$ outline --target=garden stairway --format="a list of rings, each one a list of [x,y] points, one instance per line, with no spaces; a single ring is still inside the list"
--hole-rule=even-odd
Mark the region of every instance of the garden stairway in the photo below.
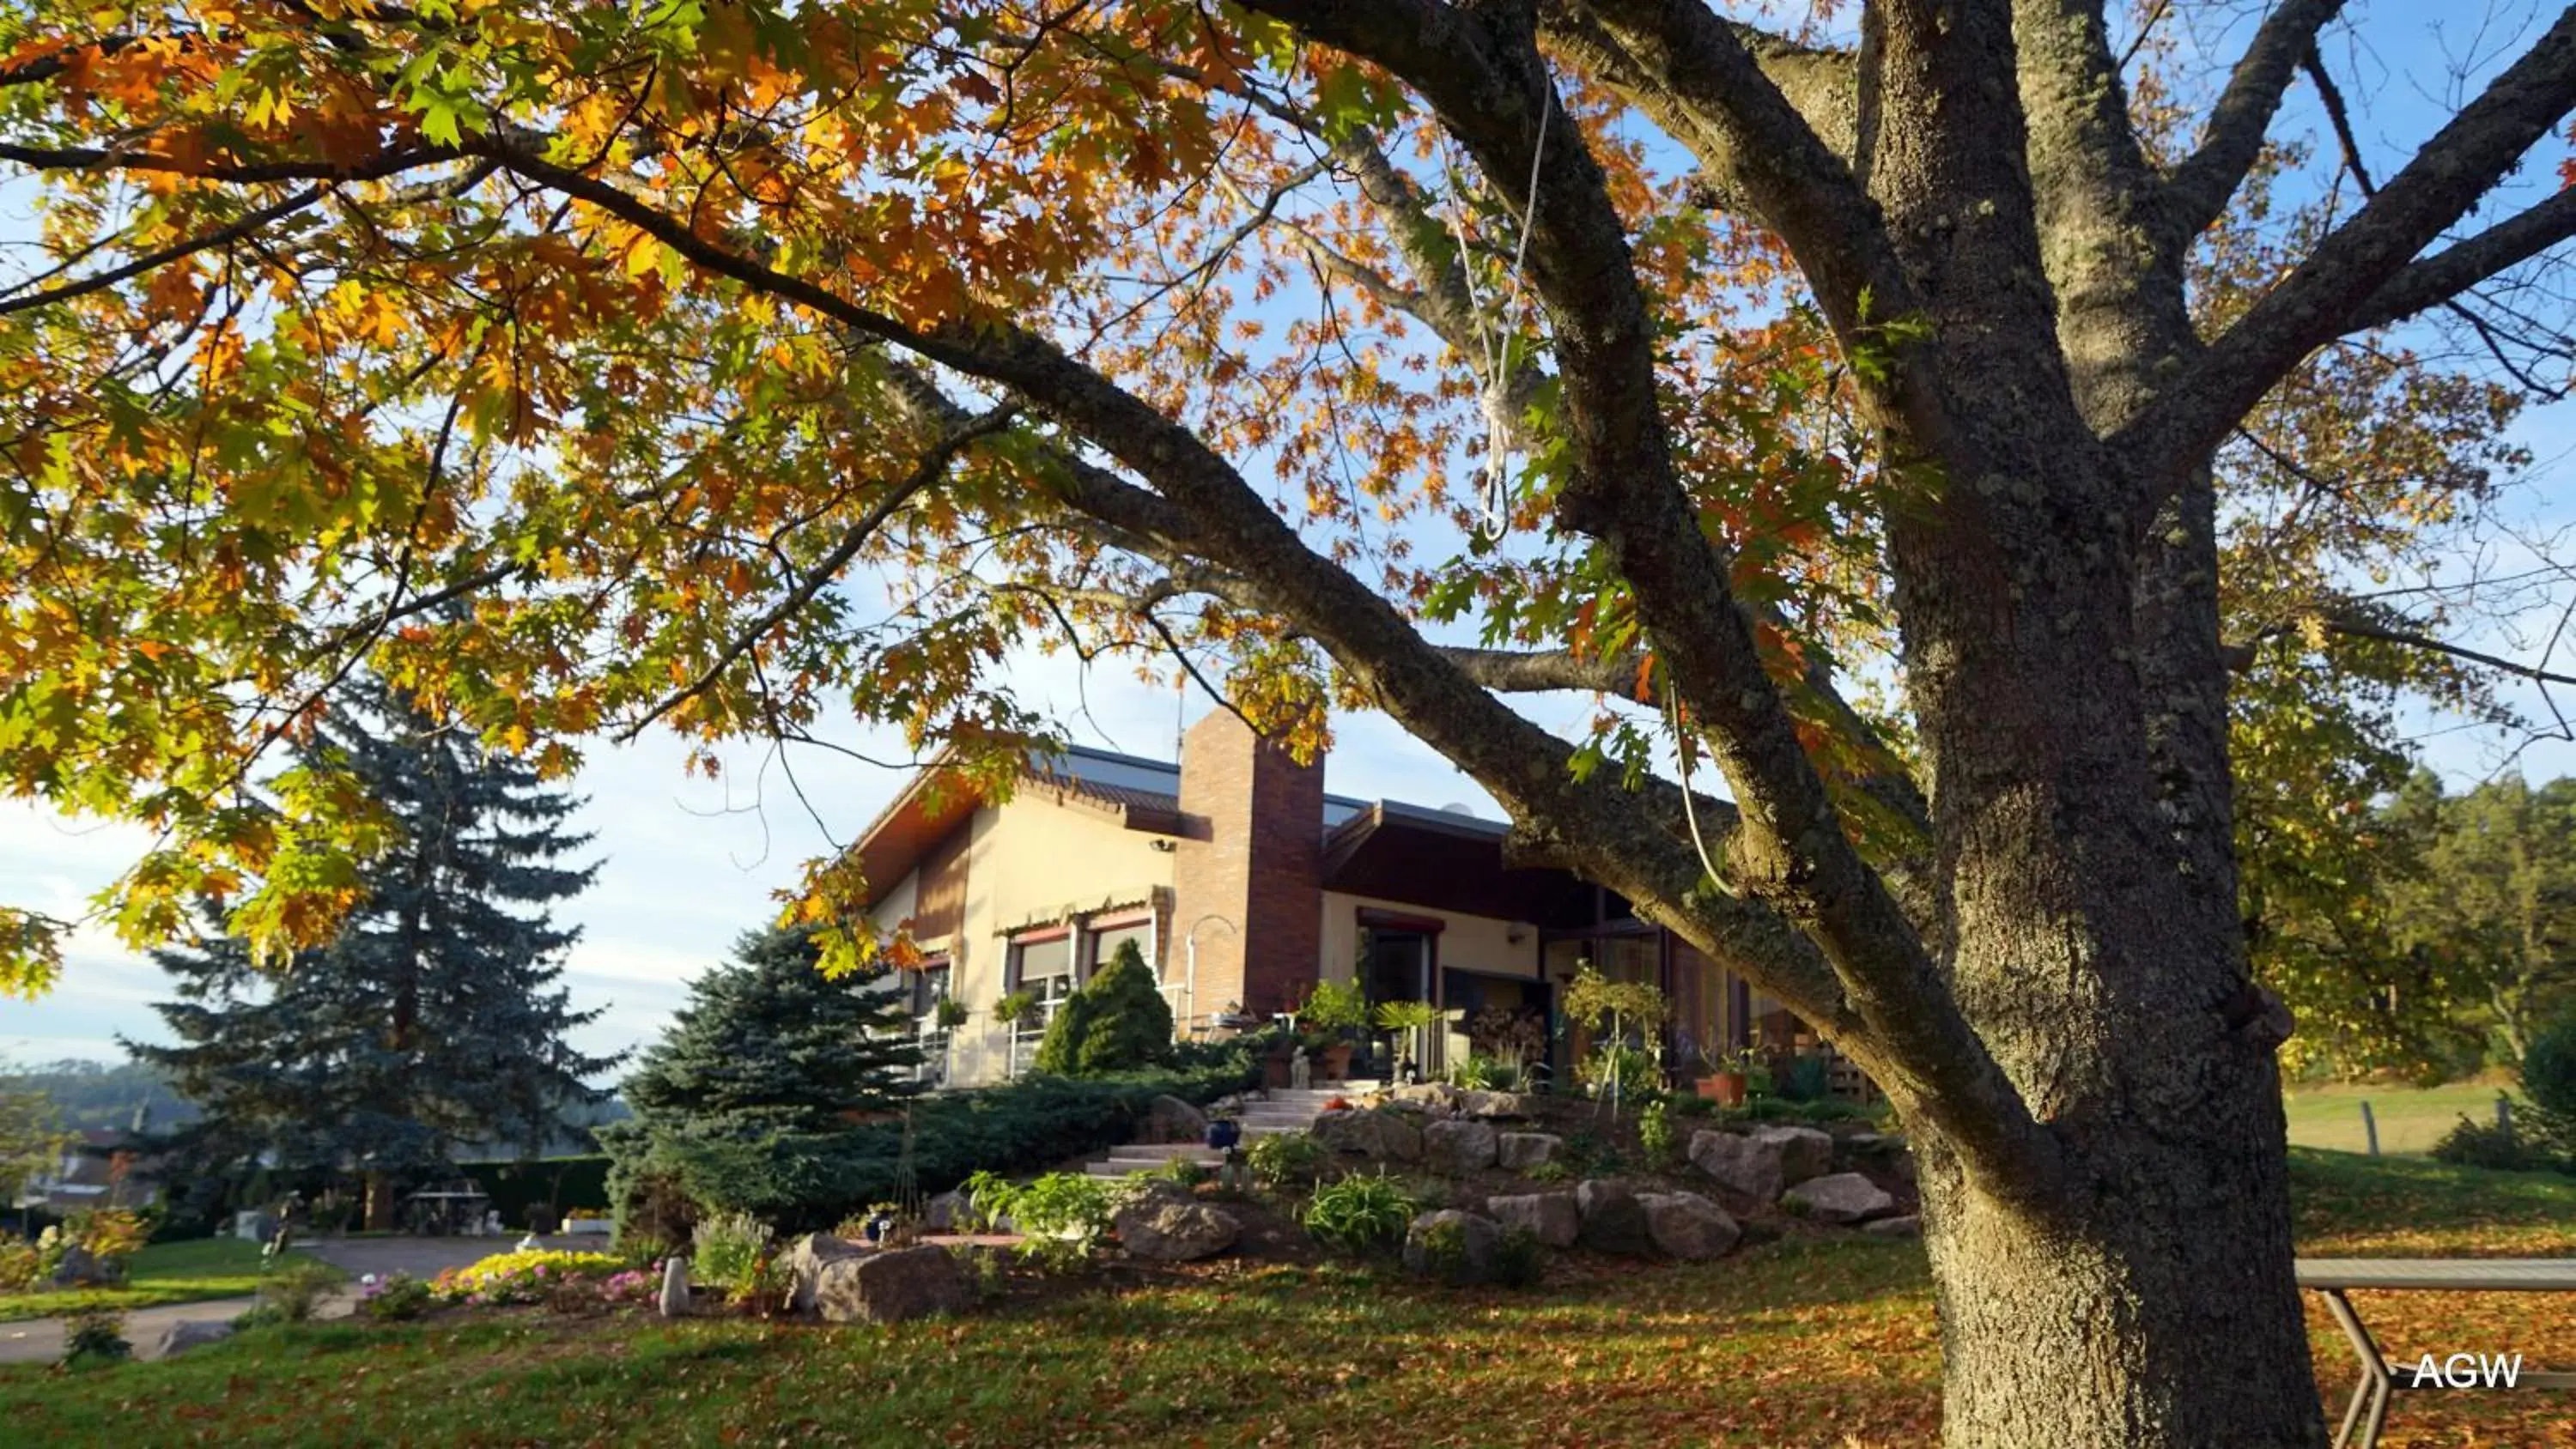
[[[1328,1102],[1337,1097],[1354,1097],[1377,1088],[1375,1081],[1354,1081],[1333,1086],[1304,1089],[1273,1089],[1248,1101],[1238,1117],[1246,1142],[1262,1135],[1307,1131]],[[1105,1158],[1087,1164],[1086,1171],[1093,1176],[1118,1177],[1158,1169],[1174,1159],[1183,1159],[1213,1167],[1223,1162],[1223,1154],[1200,1143],[1133,1143],[1112,1149]]]

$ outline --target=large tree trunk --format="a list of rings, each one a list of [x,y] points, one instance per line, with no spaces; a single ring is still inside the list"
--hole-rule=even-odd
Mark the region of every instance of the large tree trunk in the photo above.
[[[2088,1141],[2085,1200],[2045,1221],[1967,1190],[1954,1172],[1926,1171],[1927,1238],[1936,1277],[1944,1345],[1946,1443],[2010,1449],[2050,1446],[2311,1446],[2324,1436],[2293,1282],[2278,1101],[2237,1093],[2214,1101],[2185,1137],[2128,1123]]]

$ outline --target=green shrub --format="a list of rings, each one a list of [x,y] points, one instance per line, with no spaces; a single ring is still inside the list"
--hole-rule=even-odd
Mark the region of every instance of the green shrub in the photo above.
[[[1515,1228],[1504,1231],[1493,1252],[1492,1275],[1495,1282],[1510,1289],[1536,1287],[1543,1280],[1546,1258],[1546,1249],[1536,1235],[1525,1229]]]
[[[718,1213],[696,1224],[690,1273],[693,1281],[723,1290],[738,1299],[759,1290],[762,1266],[768,1257],[773,1231],[768,1224],[745,1212]]]
[[[1422,1268],[1430,1277],[1452,1286],[1463,1285],[1472,1279],[1472,1266],[1467,1253],[1465,1228],[1455,1219],[1426,1225],[1419,1235]]]
[[[1192,1189],[1215,1179],[1215,1172],[1207,1164],[1185,1156],[1174,1156],[1140,1176],[1170,1182]]]
[[[1014,1230],[1023,1235],[1022,1253],[1054,1267],[1070,1267],[1089,1260],[1109,1231],[1119,1196],[1107,1180],[1084,1173],[1045,1173],[1025,1184],[1012,1184],[988,1173],[979,1173],[965,1185],[977,1216],[1008,1218]]]
[[[301,1322],[310,1318],[322,1298],[344,1281],[344,1275],[339,1270],[319,1261],[294,1258],[272,1265],[260,1280],[258,1295],[261,1306],[273,1308],[283,1321]]]
[[[1035,1062],[1036,1071],[1060,1075],[1094,1077],[1151,1067],[1168,1059],[1174,1032],[1172,1013],[1134,940],[1122,942],[1110,962],[1061,1007],[1042,1040]]]
[[[1638,1133],[1641,1146],[1652,1164],[1660,1164],[1670,1160],[1676,1136],[1665,1101],[1657,1100],[1646,1104],[1638,1115]]]
[[[750,1211],[790,1232],[826,1228],[865,1204],[897,1196],[905,1125],[900,1118],[854,1125],[826,1134],[772,1134],[738,1138],[692,1131],[629,1136],[616,1126],[602,1130],[617,1158],[611,1188],[622,1231],[678,1238],[699,1215],[718,1210]],[[1154,1070],[1090,1079],[1035,1075],[1002,1085],[937,1094],[912,1103],[914,1181],[925,1194],[957,1186],[978,1170],[1017,1174],[1127,1141],[1159,1094],[1204,1104],[1258,1083],[1258,1062],[1246,1048],[1229,1043],[1222,1049],[1201,1049],[1188,1070]]]
[[[1419,1208],[1401,1184],[1381,1174],[1350,1176],[1318,1188],[1301,1221],[1311,1236],[1326,1246],[1357,1255],[1382,1250],[1401,1242]]]
[[[1711,1099],[1690,1095],[1673,1098],[1671,1105],[1673,1112],[1679,1116],[1695,1118],[1711,1116],[1717,1109],[1717,1104]]]
[[[1781,1097],[1794,1102],[1807,1103],[1822,1101],[1830,1095],[1830,1071],[1828,1061],[1822,1055],[1800,1055],[1790,1059],[1785,1070],[1779,1076],[1777,1090]]]
[[[1277,1187],[1312,1179],[1330,1157],[1330,1151],[1309,1132],[1270,1134],[1252,1138],[1244,1149],[1246,1163],[1257,1181],[1269,1186]]]
[[[124,1361],[132,1355],[132,1346],[123,1335],[124,1315],[112,1310],[100,1309],[74,1314],[64,1324],[64,1348],[60,1363],[68,1369],[86,1364]]]
[[[396,1272],[388,1275],[370,1288],[360,1300],[359,1311],[371,1320],[386,1322],[405,1321],[420,1317],[434,1301],[430,1285],[406,1273]]]
[[[1523,1170],[1522,1175],[1531,1181],[1543,1183],[1560,1183],[1575,1180],[1577,1174],[1572,1164],[1562,1160],[1550,1159]]]
[[[2516,1128],[2492,1121],[2479,1122],[2463,1116],[2433,1148],[2430,1155],[2437,1161],[2453,1165],[2512,1171],[2542,1170],[2554,1165],[2553,1156],[2544,1146],[2526,1140]]]
[[[2569,1012],[2542,1029],[2529,1044],[2520,1071],[2529,1122],[2527,1135],[2576,1165],[2576,1012]]]

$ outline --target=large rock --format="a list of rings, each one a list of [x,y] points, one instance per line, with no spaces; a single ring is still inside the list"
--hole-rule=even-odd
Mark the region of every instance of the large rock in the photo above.
[[[1863,1224],[1862,1231],[1871,1235],[1891,1239],[1918,1239],[1922,1234],[1921,1218],[1915,1215],[1900,1216],[1880,1218]]]
[[[1404,1106],[1452,1111],[1457,1108],[1464,1094],[1457,1088],[1445,1083],[1415,1083],[1396,1086],[1391,1093],[1391,1100],[1400,1106]]]
[[[1479,1283],[1491,1280],[1502,1229],[1494,1221],[1472,1213],[1452,1209],[1428,1213],[1414,1219],[1403,1246],[1403,1262],[1408,1271],[1436,1277],[1451,1283]]]
[[[952,1189],[929,1198],[924,1205],[923,1222],[925,1229],[931,1232],[946,1233],[956,1230],[967,1211],[967,1200],[961,1192]]]
[[[1497,1164],[1506,1170],[1521,1171],[1555,1160],[1565,1144],[1560,1136],[1544,1133],[1504,1132],[1497,1136]]]
[[[1834,1143],[1831,1134],[1812,1127],[1796,1125],[1775,1125],[1756,1129],[1753,1140],[1775,1144],[1779,1148],[1784,1185],[1794,1185],[1831,1172]]]
[[[1494,1165],[1498,1153],[1497,1132],[1487,1123],[1462,1119],[1429,1122],[1421,1131],[1422,1157],[1428,1167],[1443,1173],[1458,1174],[1482,1170]]]
[[[665,1260],[662,1282],[657,1292],[656,1307],[660,1316],[670,1318],[685,1316],[690,1311],[691,1293],[688,1273],[690,1260],[676,1255]]]
[[[830,1234],[817,1232],[805,1235],[790,1246],[781,1260],[792,1281],[789,1306],[798,1311],[807,1311],[815,1306],[817,1289],[825,1268],[832,1263],[871,1252],[868,1247]]]
[[[1319,1142],[1336,1151],[1411,1162],[1420,1160],[1423,1152],[1422,1132],[1396,1114],[1368,1109],[1321,1113],[1317,1118],[1311,1133]]]
[[[1640,1194],[1638,1200],[1645,1209],[1650,1235],[1658,1250],[1676,1259],[1697,1260],[1721,1256],[1732,1249],[1741,1237],[1741,1229],[1734,1219],[1708,1199],[1692,1192],[1664,1194]]]
[[[1642,1257],[1655,1249],[1645,1208],[1634,1192],[1621,1183],[1603,1180],[1587,1180],[1578,1184],[1575,1194],[1580,1218],[1579,1240],[1585,1246],[1599,1252]]]
[[[226,1339],[236,1332],[231,1322],[222,1320],[181,1320],[165,1326],[146,1347],[142,1356],[151,1359],[169,1358],[194,1348]]]
[[[900,1250],[865,1252],[824,1262],[813,1295],[813,1306],[827,1322],[896,1323],[931,1315],[959,1312],[972,1305],[975,1291],[962,1266],[945,1247],[923,1246]]]
[[[1121,1243],[1130,1254],[1153,1261],[1184,1262],[1209,1257],[1232,1246],[1242,1230],[1239,1220],[1223,1209],[1193,1201],[1180,1201],[1162,1197],[1146,1197],[1124,1205],[1113,1215],[1112,1224]]]
[[[1459,1103],[1460,1115],[1487,1120],[1505,1119],[1516,1120],[1528,1118],[1534,1114],[1529,1100],[1521,1094],[1503,1091],[1469,1090],[1462,1094]]]
[[[1790,1189],[1781,1201],[1813,1220],[1833,1224],[1857,1223],[1891,1214],[1896,1206],[1893,1197],[1859,1173],[1837,1173],[1813,1179]]]
[[[122,1280],[122,1263],[99,1257],[75,1243],[65,1249],[50,1277],[51,1285],[58,1287],[89,1287],[114,1285]]]
[[[1562,1191],[1545,1193],[1491,1197],[1487,1201],[1487,1211],[1505,1231],[1525,1231],[1542,1244],[1555,1248],[1573,1247],[1580,1234],[1581,1217],[1575,1193]]]
[[[1208,1119],[1205,1113],[1191,1103],[1170,1095],[1160,1095],[1150,1101],[1143,1125],[1143,1141],[1151,1143],[1195,1143],[1204,1141]]]
[[[1693,1134],[1689,1150],[1690,1161],[1722,1188],[1765,1205],[1778,1198],[1786,1183],[1781,1145],[1753,1137],[1712,1130],[1701,1130]]]

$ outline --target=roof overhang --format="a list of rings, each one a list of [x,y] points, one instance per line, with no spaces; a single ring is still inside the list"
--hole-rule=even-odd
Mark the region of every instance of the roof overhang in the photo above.
[[[1561,869],[1508,867],[1502,850],[1508,827],[1443,811],[1420,810],[1380,801],[1361,809],[1326,836],[1321,879],[1325,889],[1426,908],[1528,923],[1544,928],[1586,924],[1592,920],[1593,887]]]

